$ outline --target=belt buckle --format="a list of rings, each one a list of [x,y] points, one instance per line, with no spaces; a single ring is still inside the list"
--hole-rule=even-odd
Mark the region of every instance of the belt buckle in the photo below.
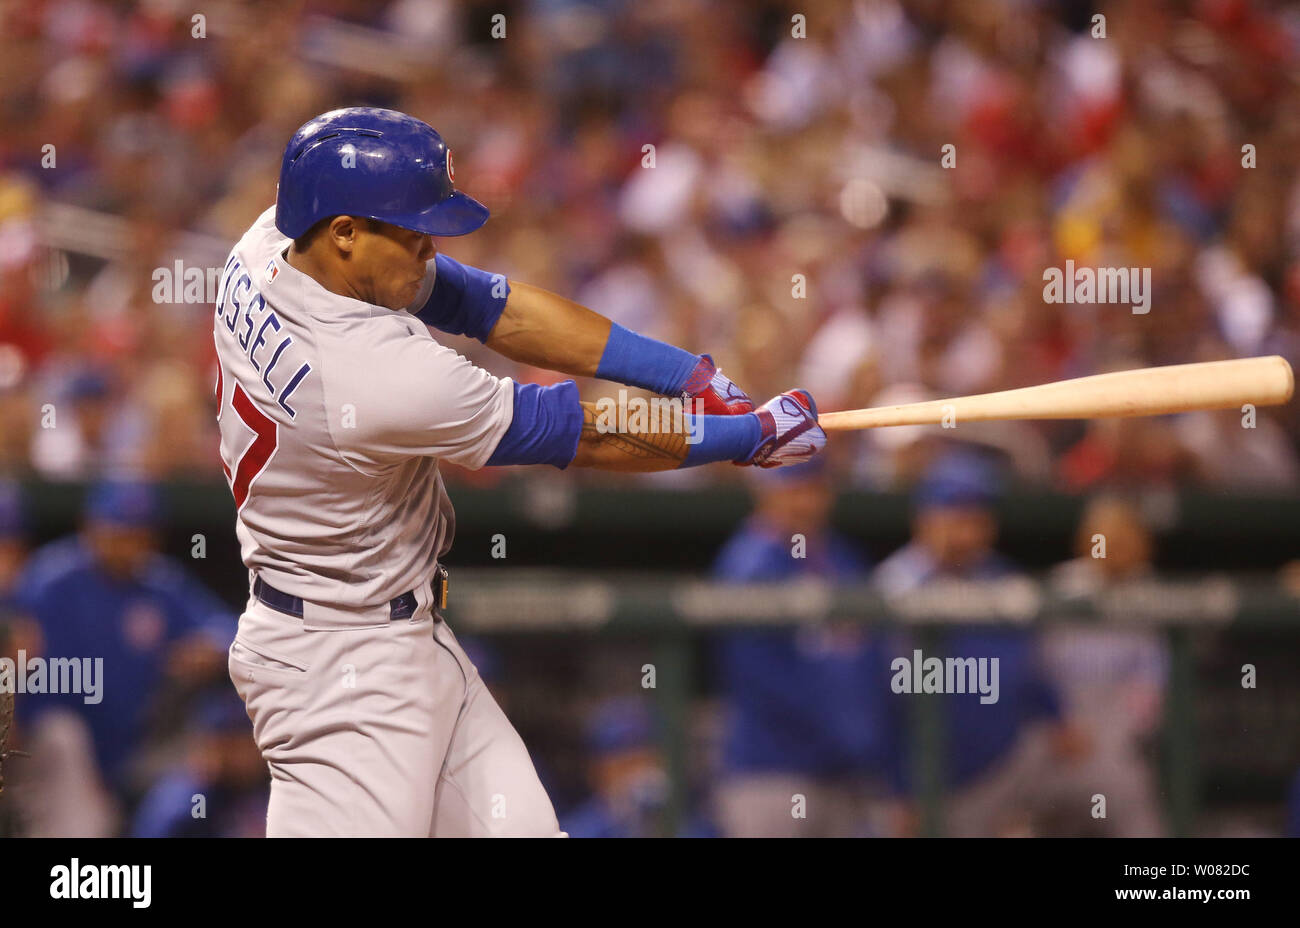
[[[448,598],[449,576],[448,571],[443,565],[439,564],[436,570],[436,580],[434,586],[434,597],[436,604],[439,609],[446,609]]]

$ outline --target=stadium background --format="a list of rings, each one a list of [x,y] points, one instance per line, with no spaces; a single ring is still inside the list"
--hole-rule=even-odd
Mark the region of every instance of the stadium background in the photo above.
[[[237,612],[246,588],[216,447],[210,302],[156,300],[158,269],[220,267],[229,246],[273,199],[281,146],[300,122],[330,107],[363,103],[403,109],[434,124],[455,148],[458,182],[494,213],[481,233],[439,243],[453,257],[571,295],[629,327],[712,355],[755,398],[804,385],[826,410],[1008,388],[1120,368],[1300,351],[1300,17],[1293,6],[1258,2],[1081,3],[813,2],[342,2],[207,5],[202,36],[183,5],[57,1],[5,6],[0,34],[0,473],[22,491],[0,582],[14,589],[25,554],[77,530],[87,487],[106,477],[143,477],[163,488],[162,548]],[[1163,699],[1140,749],[1157,778],[1163,828],[1193,834],[1284,834],[1300,748],[1297,701],[1300,414],[1293,402],[1242,430],[1238,412],[1107,423],[968,424],[948,438],[912,429],[834,439],[828,458],[835,527],[877,564],[908,541],[917,479],[958,445],[997,462],[1005,490],[995,502],[1001,553],[1038,581],[1078,553],[1076,531],[1088,502],[1118,493],[1152,532],[1154,566],[1169,582],[1233,584],[1234,602],[1210,617],[1134,607],[1120,610],[1118,636],[1140,627],[1160,656]],[[529,745],[565,819],[617,765],[665,766],[677,788],[648,789],[636,826],[663,831],[662,808],[712,834],[728,699],[715,665],[719,629],[753,614],[676,621],[675,592],[706,578],[755,499],[784,491],[729,467],[643,478],[506,469],[473,473],[444,468],[458,515],[450,621],[473,636],[485,673]],[[182,763],[194,733],[227,728],[198,683],[174,680],[139,695],[155,706],[122,804],[135,806],[167,764]],[[1151,310],[1044,303],[1041,272],[1070,258],[1082,265],[1152,268]],[[914,833],[941,827],[912,800],[877,833]],[[498,374],[546,381],[466,341],[454,346]],[[866,593],[835,618],[873,621],[885,615]],[[1245,663],[1257,666],[1258,687],[1241,687]],[[501,592],[468,611],[460,596]],[[641,686],[647,663],[661,675],[652,691]],[[46,404],[59,411],[58,427],[41,427]],[[835,702],[824,717],[855,713],[853,703]],[[942,146],[954,145],[955,167],[941,168]]]

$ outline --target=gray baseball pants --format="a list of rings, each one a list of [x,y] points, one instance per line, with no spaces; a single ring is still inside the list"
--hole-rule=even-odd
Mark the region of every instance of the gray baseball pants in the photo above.
[[[523,744],[447,625],[423,597],[412,619],[388,619],[387,608],[360,613],[306,603],[303,619],[279,612],[252,598],[242,617],[228,657],[229,672],[253,722],[254,736],[273,777],[267,819],[267,836],[404,836],[408,837],[563,836],[552,806]]]

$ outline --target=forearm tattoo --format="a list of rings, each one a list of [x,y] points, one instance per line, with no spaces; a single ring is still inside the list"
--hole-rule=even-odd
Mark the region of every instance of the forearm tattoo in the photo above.
[[[618,467],[620,457],[625,460],[629,469],[655,469],[654,464],[659,464],[662,469],[670,469],[681,464],[688,450],[686,430],[680,416],[668,422],[653,418],[649,423],[637,423],[624,415],[619,416],[616,422],[611,422],[609,415],[602,415],[593,403],[584,402],[580,447],[599,455],[605,467]]]

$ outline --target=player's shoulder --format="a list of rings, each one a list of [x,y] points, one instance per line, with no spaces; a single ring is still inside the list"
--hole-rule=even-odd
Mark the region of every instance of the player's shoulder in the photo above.
[[[241,237],[234,250],[240,251],[251,257],[255,253],[260,254],[264,252],[274,254],[277,250],[287,246],[290,240],[275,227],[275,209],[274,205],[262,212]]]
[[[933,575],[935,568],[933,559],[920,544],[911,542],[891,554],[878,564],[871,576],[872,582],[887,594],[899,594],[915,589]]]
[[[743,581],[771,578],[774,570],[787,567],[788,549],[779,536],[754,518],[745,522],[739,530],[728,539],[716,558],[713,571],[715,577],[720,580]]]
[[[51,542],[37,549],[28,560],[18,584],[20,604],[27,605],[70,583],[76,583],[93,570],[93,563],[88,550],[76,535]]]
[[[313,317],[313,325],[326,358],[325,376],[333,383],[347,381],[360,389],[369,386],[379,389],[413,380],[435,385],[442,376],[453,376],[468,362],[457,352],[434,339],[425,326],[409,313],[374,307],[368,316]]]
[[[366,304],[369,308],[358,315],[338,315],[343,322],[339,332],[360,347],[370,350],[389,351],[396,347],[426,351],[433,350],[440,346],[433,338],[424,324],[404,310],[394,310]]]
[[[223,276],[231,275],[232,284],[239,276],[246,276],[257,285],[274,280],[273,267],[276,257],[290,244],[290,240],[277,229],[274,224],[275,210],[274,205],[261,213],[231,248],[224,267]],[[267,275],[266,279],[262,279],[262,275]]]

